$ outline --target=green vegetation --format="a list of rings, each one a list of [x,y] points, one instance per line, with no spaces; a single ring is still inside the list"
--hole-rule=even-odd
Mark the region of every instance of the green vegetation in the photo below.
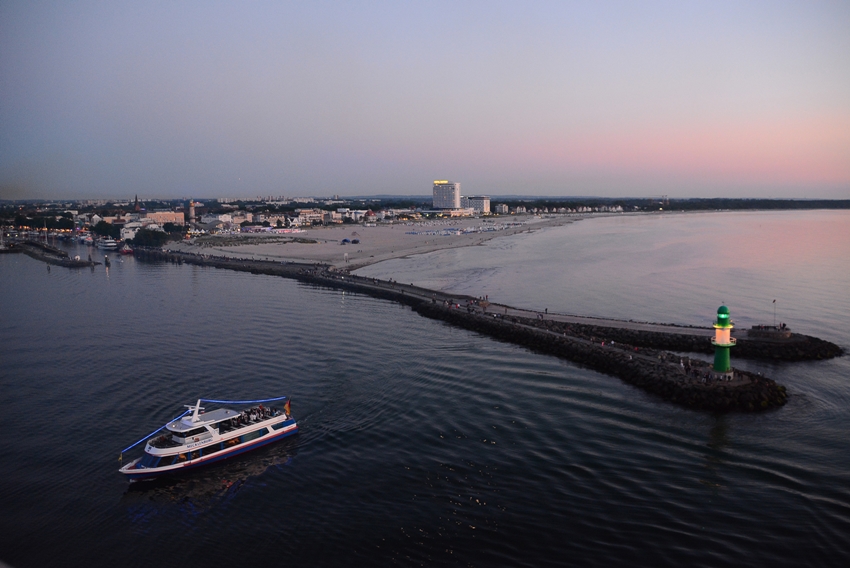
[[[92,228],[92,232],[99,236],[106,237],[110,237],[116,240],[120,238],[120,227],[106,222],[104,221],[100,221]]]
[[[161,231],[143,229],[139,229],[132,241],[134,245],[150,247],[160,247],[171,240],[174,240],[173,234]]]

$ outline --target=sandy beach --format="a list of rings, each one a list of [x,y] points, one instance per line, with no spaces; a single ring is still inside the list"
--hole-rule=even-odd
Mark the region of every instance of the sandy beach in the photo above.
[[[491,219],[462,219],[389,224],[381,224],[371,227],[359,225],[344,225],[310,228],[298,233],[283,235],[229,235],[205,237],[194,241],[171,245],[169,249],[237,258],[298,262],[311,262],[327,264],[339,269],[352,270],[383,261],[450,248],[479,245],[491,239],[571,223],[584,217],[563,215],[541,217],[529,215]],[[341,244],[343,239],[360,240],[358,244]],[[466,232],[454,234],[458,229]]]

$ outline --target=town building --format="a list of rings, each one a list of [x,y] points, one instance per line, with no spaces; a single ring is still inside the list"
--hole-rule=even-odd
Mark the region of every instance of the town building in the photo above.
[[[120,236],[121,240],[134,239],[139,229],[143,228],[143,224],[138,221],[134,221],[125,224],[120,231]]]
[[[232,222],[232,216],[228,212],[223,214],[206,214],[201,217],[201,224],[208,224],[216,221],[220,221],[224,223],[228,223]]]
[[[464,217],[473,216],[475,213],[472,208],[460,208],[458,209],[447,209],[439,210],[438,213],[445,217]]]
[[[251,215],[249,212],[242,210],[238,210],[231,213],[232,219],[231,223],[236,224],[240,224],[244,222],[251,222]]]
[[[167,223],[172,223],[176,225],[183,226],[184,224],[184,215],[182,212],[164,211],[158,211],[154,212],[146,212],[145,218],[150,220],[158,225],[163,226]]]
[[[310,225],[316,222],[321,224],[324,220],[325,211],[318,209],[295,209],[295,213],[298,218],[299,225]]]
[[[268,222],[270,226],[275,227],[285,227],[287,224],[287,215],[280,213],[282,214],[270,214],[263,216],[261,215],[262,218],[258,221],[256,214],[255,217],[254,222],[258,222],[263,223],[264,222]]]
[[[471,207],[476,214],[490,214],[490,196],[471,196],[466,199],[468,199],[468,203],[467,207]]]
[[[461,209],[461,204],[460,183],[443,180],[435,180],[433,184],[433,209]]]

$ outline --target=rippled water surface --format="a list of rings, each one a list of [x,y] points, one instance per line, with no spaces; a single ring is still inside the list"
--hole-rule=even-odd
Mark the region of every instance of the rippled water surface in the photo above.
[[[767,414],[715,416],[671,406],[607,376],[419,317],[406,308],[382,300],[300,285],[287,279],[127,259],[89,272],[52,268],[19,254],[0,258],[0,559],[17,566],[212,566],[271,562],[299,566],[388,565],[510,566],[663,565],[844,566],[850,558],[850,396],[848,359],[781,365],[735,361],[738,366],[762,371],[789,387],[789,405]],[[792,327],[850,347],[850,215],[840,212],[718,214],[598,219],[473,247],[372,266],[365,271],[536,309],[702,325],[724,301],[740,325],[771,322],[776,297],[778,318]],[[119,450],[175,415],[196,398],[245,398],[291,394],[301,432],[277,444],[171,481],[128,485],[117,472]]]

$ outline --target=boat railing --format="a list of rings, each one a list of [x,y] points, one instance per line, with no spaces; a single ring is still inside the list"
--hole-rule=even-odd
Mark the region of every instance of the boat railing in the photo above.
[[[219,432],[221,434],[251,426],[282,415],[283,413],[281,410],[272,408],[265,408],[261,411],[257,407],[244,411],[237,416],[231,419],[218,424]]]

